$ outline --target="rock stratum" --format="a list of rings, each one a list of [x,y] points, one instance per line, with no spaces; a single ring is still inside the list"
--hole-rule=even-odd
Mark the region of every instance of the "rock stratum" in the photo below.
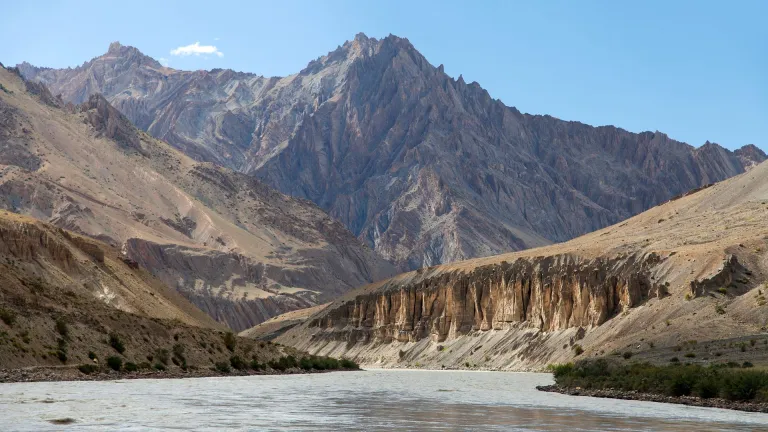
[[[311,352],[347,356],[369,365],[388,367],[475,368],[511,370],[541,370],[548,364],[610,354],[665,363],[671,358],[704,363],[732,360],[768,363],[768,343],[762,344],[768,323],[768,283],[768,163],[764,163],[743,174],[674,199],[623,222],[561,244],[433,267],[408,273],[350,292],[279,336],[276,340]]]
[[[325,302],[347,290],[394,274],[393,267],[363,245],[342,225],[309,201],[285,196],[252,177],[206,162],[198,162],[138,129],[100,94],[89,95],[77,106],[53,96],[44,85],[19,78],[17,70],[0,69],[0,161],[0,208],[37,218],[64,229],[102,241],[119,249],[131,264],[148,270],[168,285],[176,289],[212,317],[239,332],[280,313]]]
[[[752,144],[732,152],[709,142],[697,149],[659,132],[632,133],[613,126],[596,127],[546,116],[525,114],[491,97],[479,84],[445,74],[442,66],[434,67],[407,40],[392,35],[380,40],[360,35],[308,64],[301,72],[285,77],[266,77],[229,70],[182,71],[164,67],[135,48],[113,43],[107,53],[74,68],[57,69],[40,68],[24,63],[17,67],[26,78],[46,84],[66,102],[83,103],[98,92],[139,127],[198,160],[213,162],[257,177],[282,192],[313,201],[381,255],[405,270],[561,242],[619,222],[691,189],[729,178],[766,159],[766,155]]]

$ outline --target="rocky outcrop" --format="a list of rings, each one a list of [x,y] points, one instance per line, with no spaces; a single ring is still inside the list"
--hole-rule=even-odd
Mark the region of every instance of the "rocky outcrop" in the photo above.
[[[724,259],[722,265],[710,275],[701,279],[695,279],[690,282],[690,290],[689,295],[692,297],[709,294],[722,290],[728,290],[728,288],[733,288],[737,291],[731,290],[732,293],[737,292],[744,291],[744,287],[749,281],[748,276],[752,276],[752,272],[745,268],[739,261],[736,255],[731,254]]]
[[[181,71],[166,68],[132,48],[113,43],[107,53],[73,69],[44,69],[21,63],[18,68],[24,76],[48,84],[67,101],[81,103],[99,91],[136,125],[197,159],[211,161],[256,176],[282,192],[311,200],[349,228],[359,239],[402,268],[409,269],[560,242],[618,222],[686,191],[739,174],[767,157],[753,145],[732,152],[709,142],[698,148],[674,140],[660,132],[632,133],[613,126],[596,127],[546,116],[525,114],[494,99],[479,84],[449,77],[441,66],[435,68],[407,40],[392,35],[378,41],[362,34],[309,64],[301,72],[284,78],[269,78],[229,70]]]
[[[141,147],[139,138],[136,129],[126,117],[113,107],[109,103],[101,94],[95,94],[90,96],[88,100],[79,106],[79,110],[86,114],[86,119],[96,130],[98,134],[114,140],[124,149],[136,151],[146,156],[148,155]]]
[[[197,249],[172,244],[162,245],[135,238],[127,240],[123,249],[126,257],[154,274],[170,286],[175,288],[200,309],[236,331],[241,331],[288,311],[313,306],[317,300],[317,295],[307,291],[295,295],[280,292],[280,286],[291,286],[302,275],[293,275],[279,267],[255,262],[244,256],[234,253],[225,253],[213,250]]]
[[[519,324],[544,332],[548,332],[576,327],[592,327],[599,326],[618,313],[641,304],[650,297],[664,296],[665,290],[651,280],[649,269],[660,262],[660,257],[652,254],[644,257],[586,260],[568,255],[519,259],[513,262],[481,267],[466,272],[459,270],[420,277],[409,283],[393,283],[328,308],[328,313],[311,320],[307,327],[317,327],[324,331],[314,336],[315,343],[325,338],[341,338],[351,344],[364,343],[416,342],[427,337],[438,343],[478,331],[507,330]]]

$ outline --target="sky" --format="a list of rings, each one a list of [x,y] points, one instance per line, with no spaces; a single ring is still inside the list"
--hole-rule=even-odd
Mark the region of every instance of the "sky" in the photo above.
[[[8,66],[24,61],[40,66],[73,67],[105,52],[112,40],[139,48],[142,52],[178,69],[228,68],[270,76],[283,76],[300,71],[310,61],[336,48],[359,32],[378,39],[391,34],[406,38],[435,66],[444,64],[446,73],[456,78],[461,74],[467,82],[477,81],[491,96],[526,113],[544,114],[594,125],[615,125],[634,132],[649,130],[667,133],[670,137],[697,146],[708,140],[732,149],[751,143],[768,150],[768,1],[648,0],[640,2],[618,1],[452,1],[390,0],[385,2],[328,0],[306,1],[84,1],[28,0],[4,5],[0,17],[0,62]]]

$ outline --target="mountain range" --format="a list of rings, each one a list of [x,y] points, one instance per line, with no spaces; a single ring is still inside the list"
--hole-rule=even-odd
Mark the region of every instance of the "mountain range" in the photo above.
[[[218,321],[237,331],[248,328],[280,313],[325,302],[354,287],[394,274],[394,268],[359,241],[343,226],[310,202],[278,193],[251,176],[205,162],[198,162],[138,129],[103,97],[94,93],[80,105],[65,104],[41,84],[23,80],[15,69],[0,69],[0,209],[27,215],[67,230],[99,240],[121,251],[125,259],[147,270]]]
[[[184,71],[168,68],[134,48],[113,42],[106,53],[75,68],[51,69],[21,63],[17,68],[27,80],[43,83],[65,103],[82,104],[98,93],[139,128],[166,142],[198,162],[211,162],[258,179],[288,196],[310,200],[348,228],[358,239],[402,271],[562,242],[623,220],[687,191],[737,175],[767,158],[754,144],[732,151],[708,142],[698,148],[672,139],[660,132],[632,133],[613,126],[596,127],[543,115],[528,115],[491,97],[479,84],[449,77],[441,66],[434,66],[405,39],[391,35],[380,40],[360,35],[310,63],[301,72],[285,77],[266,77],[223,69]]]
[[[762,163],[748,172],[679,197],[622,222],[561,244],[421,269],[360,288],[306,314],[299,312],[282,316],[242,333],[246,336],[270,338],[317,354],[346,356],[372,366],[385,367],[517,370],[542,370],[551,364],[562,364],[585,358],[614,356],[618,359],[666,364],[682,362],[701,364],[765,364],[768,360],[768,227],[768,163]]]

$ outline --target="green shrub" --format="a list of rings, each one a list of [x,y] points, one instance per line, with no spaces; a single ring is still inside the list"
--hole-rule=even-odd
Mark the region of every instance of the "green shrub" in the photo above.
[[[124,369],[129,372],[134,372],[138,370],[138,366],[135,363],[131,362],[126,362],[124,366]]]
[[[60,318],[56,320],[55,325],[56,331],[64,338],[68,338],[69,334],[69,329],[67,323],[61,318]]]
[[[152,365],[148,362],[142,362],[137,365],[139,370],[140,369],[143,370],[147,370],[152,368]]]
[[[125,352],[125,347],[119,335],[115,332],[111,332],[109,335],[109,345],[119,353],[122,354]]]
[[[116,356],[109,356],[107,360],[107,365],[112,369],[116,371],[118,371],[122,368],[123,364],[123,360],[120,357]]]
[[[760,390],[768,389],[768,373],[753,371],[733,371],[724,378],[723,395],[730,400],[749,400],[754,399]]]
[[[341,359],[339,363],[340,363],[340,367],[343,369],[352,370],[356,370],[360,369],[359,365],[355,362],[351,360],[347,359]]]
[[[84,374],[88,375],[97,371],[98,371],[98,367],[96,365],[92,364],[83,364],[79,366],[78,365],[78,370]]]
[[[707,374],[707,375],[698,379],[694,386],[694,395],[695,395],[704,399],[718,397],[721,385],[719,377],[711,374]]]
[[[579,344],[575,344],[572,348],[573,351],[575,356],[577,356],[581,355],[584,351],[583,347]]]
[[[8,309],[0,308],[0,320],[2,320],[7,326],[12,327],[15,322],[16,318],[16,314],[12,311]]]
[[[170,359],[170,355],[168,350],[163,348],[155,350],[155,354],[154,357],[156,357],[159,362],[165,365],[169,363]]]
[[[643,392],[676,396],[693,395],[704,398],[721,397],[731,400],[759,400],[764,396],[768,397],[768,372],[749,370],[724,364],[707,367],[699,365],[673,363],[665,366],[656,366],[646,363],[623,363],[608,359],[583,360],[573,364],[549,366],[557,385],[565,387],[579,387],[587,389],[614,389]]]
[[[624,359],[630,359],[633,355],[633,353],[629,351],[627,351],[623,353],[622,356]]]
[[[722,294],[724,295],[727,294],[727,289],[724,287],[719,287],[717,291]]]
[[[89,351],[88,356],[89,359],[93,360],[97,358],[97,356],[94,351]]]
[[[180,359],[184,359],[185,357],[185,348],[183,344],[179,343],[173,345],[172,351],[174,356]]]
[[[223,336],[224,343],[226,347],[230,352],[234,352],[236,345],[237,341],[236,338],[233,333],[229,332],[228,332]]]
[[[299,362],[293,356],[289,355],[278,358],[280,359],[270,361],[268,364],[269,367],[275,370],[282,371],[293,368],[299,367]],[[319,370],[330,369],[327,364],[323,359],[329,359],[324,357],[313,357],[312,367]],[[331,359],[337,362],[335,369],[339,368],[338,367],[338,361],[334,359]]]
[[[685,357],[688,358],[695,358],[696,356],[696,354],[692,352],[689,352],[685,354]]]
[[[214,366],[216,371],[223,373],[230,373],[231,371],[230,366],[228,363],[224,362],[216,362]]]
[[[236,355],[231,357],[230,358],[230,364],[233,369],[239,370],[243,370],[247,368],[247,365],[245,361],[240,357]]]
[[[63,363],[66,363],[67,359],[68,359],[66,351],[59,349],[56,353],[57,358]]]
[[[259,363],[257,359],[252,359],[252,361],[250,363],[250,368],[254,370],[265,370],[267,366],[266,364],[260,363]]]
[[[165,371],[166,369],[166,365],[162,363],[158,362],[156,363],[155,363],[153,367],[157,370],[160,371]]]

